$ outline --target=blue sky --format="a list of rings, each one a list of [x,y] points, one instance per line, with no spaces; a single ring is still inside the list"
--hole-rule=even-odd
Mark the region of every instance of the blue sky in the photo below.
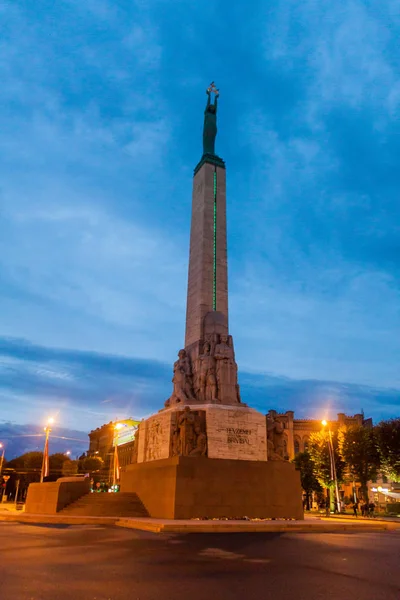
[[[371,0],[336,3],[320,0],[237,3],[191,1],[76,0],[0,1],[0,421],[9,425],[41,424],[48,414],[55,414],[64,427],[83,432],[119,416],[146,416],[161,407],[170,390],[171,366],[183,342],[184,330],[192,173],[200,157],[205,88],[212,79],[221,88],[216,149],[227,165],[230,309],[230,328],[234,337],[244,400],[260,409],[293,409],[300,416],[319,416],[329,411],[365,412],[376,419],[397,415],[400,392],[399,238],[400,62],[397,43],[400,33],[398,2]]]

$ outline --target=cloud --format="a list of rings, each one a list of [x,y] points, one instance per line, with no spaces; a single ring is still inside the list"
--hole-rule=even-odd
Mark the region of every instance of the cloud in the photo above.
[[[129,417],[142,418],[160,410],[171,391],[172,365],[152,360],[136,359],[90,352],[82,352],[37,346],[25,340],[0,338],[0,402],[3,407],[1,418],[16,420],[15,414],[19,414],[18,425],[27,422],[39,415],[43,423],[51,413],[58,424],[75,429],[88,431],[110,420]],[[243,401],[265,413],[272,408],[279,410],[295,410],[298,416],[321,418],[328,412],[341,411],[359,412],[362,408],[375,418],[393,416],[400,389],[387,389],[328,381],[304,380],[277,376],[270,373],[250,373],[241,368],[239,376]]]
[[[386,407],[386,388],[399,389],[399,277],[398,130],[399,70],[395,58],[399,24],[396,4],[353,1],[343,6],[325,2],[277,2],[272,7],[256,1],[250,12],[238,3],[228,16],[221,4],[204,9],[202,2],[177,2],[173,12],[164,0],[151,3],[71,0],[55,7],[38,8],[26,3],[0,3],[6,29],[1,36],[0,164],[0,326],[3,337],[26,339],[27,348],[65,348],[71,355],[30,360],[7,353],[2,364],[5,386],[0,404],[11,420],[16,414],[8,399],[12,397],[30,423],[40,421],[53,401],[65,413],[71,405],[84,419],[107,420],[113,411],[156,410],[170,391],[171,364],[183,341],[192,171],[201,154],[201,133],[206,85],[214,78],[220,87],[217,148],[227,163],[230,322],[242,378],[247,373],[298,382],[334,382],[344,399],[343,385],[369,386]],[[308,405],[300,384],[294,382],[293,402]],[[139,375],[146,364],[164,374],[155,380]],[[97,368],[91,364],[92,356],[114,357]],[[132,369],[132,379],[119,371],[126,360]],[[277,397],[288,388],[277,384]],[[94,368],[101,386],[90,378]]]
[[[42,452],[44,445],[44,436],[43,427],[35,425],[19,425],[15,423],[4,421],[0,422],[0,438],[4,444],[5,452],[5,459],[10,460],[27,452],[37,451]],[[50,454],[71,452],[71,458],[75,458],[79,456],[88,449],[88,438],[82,431],[62,428],[56,426],[52,428],[49,446],[50,450]]]

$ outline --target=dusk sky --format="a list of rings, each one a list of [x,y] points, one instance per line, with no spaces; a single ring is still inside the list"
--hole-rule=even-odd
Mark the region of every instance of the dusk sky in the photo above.
[[[16,435],[29,425],[41,426],[50,415],[75,438],[114,418],[147,416],[161,408],[171,391],[172,365],[184,339],[189,236],[193,170],[202,154],[202,127],[207,85],[214,79],[220,90],[216,152],[226,161],[230,306],[230,330],[234,338],[243,401],[262,411],[291,409],[300,417],[334,417],[337,412],[356,413],[362,409],[376,420],[398,415],[400,392],[400,315],[399,310],[400,190],[400,10],[396,0],[369,0],[332,3],[325,0],[228,1],[104,0],[0,0],[0,437]]]

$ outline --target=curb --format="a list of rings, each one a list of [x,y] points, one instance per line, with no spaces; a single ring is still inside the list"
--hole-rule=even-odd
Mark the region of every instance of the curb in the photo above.
[[[12,522],[30,524],[42,524],[53,525],[51,524],[82,525],[94,524],[97,525],[115,525],[122,517],[101,517],[81,516],[51,515],[29,514],[11,514],[9,515],[0,515],[0,522]]]
[[[146,531],[154,533],[234,533],[242,532],[253,533],[259,532],[294,533],[332,533],[345,531],[350,532],[365,532],[388,531],[396,528],[384,523],[377,523],[370,526],[345,523],[329,523],[319,522],[315,523],[295,522],[280,523],[275,521],[258,523],[248,522],[210,522],[198,521],[189,523],[176,521],[163,522],[148,520],[140,521],[136,519],[121,519],[116,522],[116,526],[131,529]]]
[[[283,533],[307,533],[366,532],[374,532],[400,530],[400,523],[378,521],[374,522],[350,522],[346,519],[331,521],[326,520],[300,521],[266,521],[262,522],[236,521],[180,521],[144,518],[126,518],[118,516],[112,517],[49,515],[17,513],[7,515],[0,515],[0,522],[11,522],[23,524],[70,525],[84,525],[117,526],[122,528],[157,533],[173,533],[177,534],[196,533],[264,533],[268,532]]]

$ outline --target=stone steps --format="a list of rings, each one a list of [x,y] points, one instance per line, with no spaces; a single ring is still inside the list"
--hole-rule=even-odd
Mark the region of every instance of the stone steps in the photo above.
[[[82,497],[69,505],[60,512],[59,515],[110,517],[148,517],[149,515],[141,501],[135,493],[91,493]]]

